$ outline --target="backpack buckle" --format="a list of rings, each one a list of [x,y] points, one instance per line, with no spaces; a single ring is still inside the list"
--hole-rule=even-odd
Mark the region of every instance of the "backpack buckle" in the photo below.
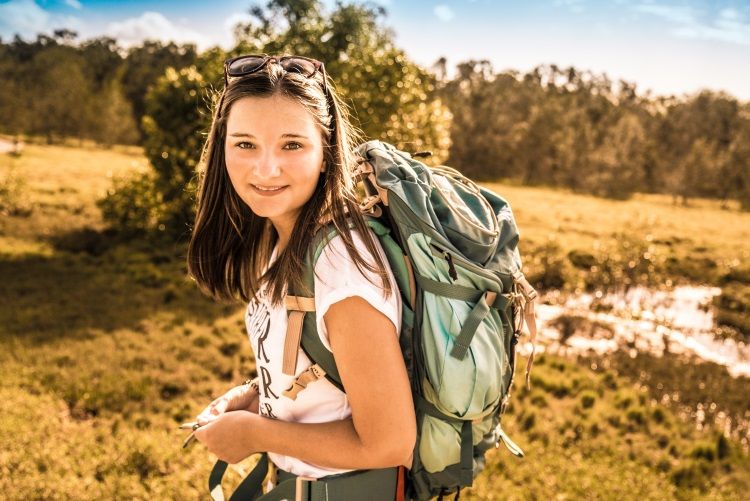
[[[512,275],[514,286],[515,291],[519,291],[524,297],[526,303],[533,301],[537,298],[538,294],[528,281],[525,276],[520,270],[516,270]]]

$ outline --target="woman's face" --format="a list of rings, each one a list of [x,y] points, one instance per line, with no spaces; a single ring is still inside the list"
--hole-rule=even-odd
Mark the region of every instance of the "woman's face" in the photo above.
[[[225,146],[225,157],[228,174],[237,193],[257,216],[269,218],[284,243],[288,240],[300,210],[313,194],[324,166],[323,143],[322,134],[311,113],[301,104],[289,98],[278,95],[270,97],[244,97],[233,104],[228,116]]]

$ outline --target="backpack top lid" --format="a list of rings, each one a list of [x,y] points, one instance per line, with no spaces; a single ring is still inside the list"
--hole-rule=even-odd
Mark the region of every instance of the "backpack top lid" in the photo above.
[[[389,208],[394,219],[399,221],[403,218],[415,221],[420,227],[415,229],[432,234],[439,245],[458,252],[467,259],[509,276],[520,268],[520,260],[517,256],[508,256],[501,250],[507,246],[514,255],[519,236],[510,206],[505,199],[479,186],[456,170],[445,166],[429,167],[389,144],[374,139],[359,146],[356,152],[372,166],[375,182],[379,192],[387,192]]]

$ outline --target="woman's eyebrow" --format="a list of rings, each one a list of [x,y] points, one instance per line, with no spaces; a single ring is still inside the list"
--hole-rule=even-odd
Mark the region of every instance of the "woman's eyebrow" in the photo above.
[[[256,138],[252,134],[241,132],[235,132],[228,135],[231,137],[239,137]],[[286,133],[281,136],[283,138],[295,138],[308,139],[308,137],[300,134],[292,133]]]

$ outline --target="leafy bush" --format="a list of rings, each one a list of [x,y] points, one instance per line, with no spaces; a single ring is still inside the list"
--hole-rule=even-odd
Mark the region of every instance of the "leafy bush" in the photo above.
[[[155,185],[155,172],[145,172],[126,177],[115,178],[113,185],[108,191],[106,196],[96,202],[102,213],[103,219],[113,228],[125,234],[140,233],[163,228],[158,225],[163,213],[162,198]]]

